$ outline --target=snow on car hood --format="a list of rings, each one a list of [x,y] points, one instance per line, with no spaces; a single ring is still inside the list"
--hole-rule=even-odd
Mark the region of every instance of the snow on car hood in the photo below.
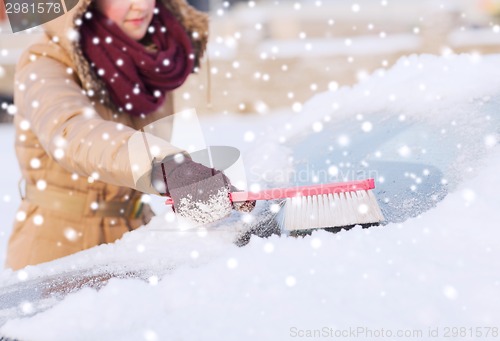
[[[500,185],[495,181],[500,164],[499,148],[500,56],[451,55],[446,57],[414,56],[402,58],[392,69],[375,72],[370,78],[351,88],[339,88],[316,96],[299,110],[271,117],[245,119],[215,118],[210,123],[213,127],[209,140],[218,145],[222,138],[241,142],[251,181],[264,185],[316,182],[314,176],[303,179],[293,178],[293,172],[309,165],[312,174],[326,168],[324,181],[329,181],[345,170],[362,167],[379,171],[377,197],[392,219],[385,226],[366,229],[356,228],[336,234],[318,231],[305,238],[252,238],[247,247],[237,248],[233,243],[238,231],[260,219],[259,210],[252,216],[234,214],[229,218],[202,231],[178,231],[171,215],[166,210],[148,226],[128,234],[115,244],[100,246],[69,257],[14,273],[2,272],[3,289],[0,296],[5,303],[0,315],[4,322],[0,334],[21,339],[51,340],[118,339],[122,340],[205,339],[284,339],[317,330],[328,332],[356,329],[421,330],[456,325],[496,326],[500,315],[497,274],[492,272],[500,255],[500,233],[493,223],[498,217]],[[55,295],[19,297],[20,291],[26,293],[53,275],[62,287],[82,275],[99,277],[102,273],[116,273],[118,278],[106,278],[100,290],[87,288],[59,297]],[[293,171],[280,178],[271,173],[288,166]],[[249,131],[259,132],[251,142],[241,137]],[[425,169],[440,175],[425,181]],[[433,202],[417,209],[422,199]],[[435,201],[430,197],[434,190],[441,194]],[[404,174],[404,166],[413,167]]]

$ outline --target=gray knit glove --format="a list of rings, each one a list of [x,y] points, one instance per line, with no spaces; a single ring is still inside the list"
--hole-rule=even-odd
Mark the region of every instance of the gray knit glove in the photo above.
[[[175,204],[174,209],[181,216],[195,223],[206,224],[222,218],[230,214],[231,209],[235,209],[246,212],[250,212],[255,206],[255,201],[251,201],[232,204],[229,198],[230,191],[236,190],[230,183],[229,179],[220,171],[203,165],[192,160],[187,153],[180,153],[172,156],[168,156],[159,162],[154,159],[151,177],[151,181],[154,188],[160,193],[170,196],[173,200]]]

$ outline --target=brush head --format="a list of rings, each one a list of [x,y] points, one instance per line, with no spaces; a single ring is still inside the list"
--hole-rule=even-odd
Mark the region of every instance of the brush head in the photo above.
[[[366,190],[345,192],[325,194],[309,196],[300,196],[286,199],[284,208],[283,225],[283,229],[288,231],[309,230],[319,228],[327,228],[378,223],[384,220],[383,215],[372,191]]]

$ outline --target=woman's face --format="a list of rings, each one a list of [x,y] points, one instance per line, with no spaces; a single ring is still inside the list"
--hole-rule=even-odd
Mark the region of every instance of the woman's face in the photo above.
[[[153,16],[153,12],[155,7],[155,0],[96,0],[96,5],[99,12],[100,12],[119,26],[126,35],[137,41],[142,39],[145,35]]]

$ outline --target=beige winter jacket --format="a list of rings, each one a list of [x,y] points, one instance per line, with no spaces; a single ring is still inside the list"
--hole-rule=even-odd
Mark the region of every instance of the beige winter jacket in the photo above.
[[[77,6],[64,15],[44,25],[46,34],[40,42],[29,47],[22,55],[16,69],[14,99],[17,112],[15,117],[16,135],[15,148],[26,189],[9,242],[6,266],[15,269],[52,260],[104,243],[113,242],[129,230],[137,228],[150,220],[152,213],[146,205],[135,219],[129,216],[138,207],[142,193],[157,194],[147,181],[139,184],[134,176],[129,155],[129,140],[143,126],[173,113],[172,95],[168,93],[164,107],[144,118],[135,118],[115,112],[105,93],[103,85],[94,74],[74,38],[75,27],[74,22],[83,15],[92,0],[80,0]],[[207,41],[208,20],[206,16],[186,4],[184,0],[158,0],[163,2],[178,18],[191,36],[200,37],[192,41],[199,59],[202,55]],[[162,157],[179,151],[165,140],[156,139]],[[150,169],[150,165],[141,165],[141,169]]]

